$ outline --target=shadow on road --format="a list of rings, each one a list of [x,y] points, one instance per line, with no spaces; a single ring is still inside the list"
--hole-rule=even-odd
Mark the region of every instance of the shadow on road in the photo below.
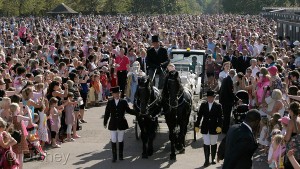
[[[170,168],[175,161],[170,161],[169,158],[170,150],[170,146],[168,138],[168,134],[166,130],[161,130],[157,133],[156,138],[154,141],[154,152],[153,156],[152,156],[147,159],[141,159],[142,149],[142,140],[136,140],[134,133],[135,131],[133,127],[126,131],[124,143],[124,161],[117,161],[116,163],[112,163],[112,158],[111,145],[112,144],[108,143],[104,146],[102,151],[100,150],[93,152],[86,153],[78,155],[77,157],[81,157],[80,161],[73,163],[74,166],[83,164],[88,163],[90,167],[84,167],[87,169],[97,169],[101,168],[105,169],[112,168],[145,168],[147,165],[147,168]],[[93,161],[97,161],[94,165]],[[180,156],[180,154],[177,155]]]

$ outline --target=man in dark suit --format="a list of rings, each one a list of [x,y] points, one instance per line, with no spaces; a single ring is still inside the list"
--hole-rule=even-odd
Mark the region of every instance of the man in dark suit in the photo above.
[[[253,110],[249,110],[247,114],[243,123],[234,125],[230,128],[226,137],[226,142],[225,157],[223,167],[223,169],[251,169],[252,167],[252,157],[254,153],[258,147],[258,145],[256,141],[255,136],[258,131],[260,127],[260,122],[261,118],[260,113],[255,109],[251,109]]]
[[[233,82],[232,78],[234,77],[236,73],[234,69],[231,69],[229,72],[229,76],[223,79],[220,89],[219,94],[219,101],[222,106],[223,110],[224,119],[223,126],[223,133],[225,133],[228,131],[230,123],[230,120],[232,108],[236,99],[234,94],[233,91]]]
[[[210,149],[211,151],[211,155],[212,159],[211,164],[216,164],[215,159],[217,149],[217,145],[218,135],[223,130],[221,129],[223,121],[223,115],[222,108],[221,104],[217,103],[215,100],[215,92],[210,90],[208,91],[207,92],[207,101],[204,101],[201,105],[198,112],[198,116],[197,120],[195,124],[195,128],[196,132],[199,132],[199,128],[201,120],[202,120],[201,127],[201,134],[203,135],[204,145],[204,150],[205,160],[204,167],[208,167],[210,165],[209,161]]]
[[[139,57],[135,60],[139,62],[140,66],[140,70],[141,70],[145,73],[147,73],[146,68],[146,57],[144,56],[140,56],[142,57]]]
[[[238,63],[236,67],[236,70],[238,73],[241,72],[244,74],[246,73],[246,69],[251,66],[250,62],[251,58],[247,56],[248,54],[248,53],[247,49],[243,49],[242,54],[242,55],[238,57],[237,62]]]
[[[119,160],[123,160],[123,153],[124,141],[123,143],[124,134],[125,130],[129,128],[127,121],[125,118],[125,112],[129,113],[130,114],[135,115],[135,111],[129,107],[129,106],[126,100],[120,98],[120,92],[121,94],[120,88],[118,85],[117,87],[111,88],[113,99],[108,101],[105,111],[104,122],[104,126],[106,129],[109,118],[110,120],[108,125],[108,129],[109,129],[111,134],[112,150],[113,158],[112,162],[116,162],[117,158],[117,148],[116,144],[118,140],[119,143]]]
[[[228,61],[231,62],[232,68],[235,69],[236,69],[237,64],[238,64],[237,60],[238,60],[236,56],[233,55],[233,51],[234,53],[233,49],[229,49],[228,51],[228,55],[225,56],[223,62],[224,63]]]
[[[158,89],[162,89],[164,84],[164,79],[165,79],[164,75],[164,71],[167,67],[168,63],[169,65],[170,60],[168,57],[167,51],[165,48],[161,47],[159,43],[158,36],[152,36],[152,41],[153,47],[148,50],[147,53],[146,62],[148,74],[151,79],[152,79],[155,73],[159,75],[159,82]],[[153,83],[155,84],[155,77]]]

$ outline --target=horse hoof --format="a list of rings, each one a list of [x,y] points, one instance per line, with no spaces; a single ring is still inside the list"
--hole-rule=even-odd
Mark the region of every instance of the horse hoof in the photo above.
[[[147,154],[149,155],[147,156],[152,156],[153,154],[153,150],[148,150]]]
[[[170,155],[170,160],[176,160],[176,155]]]
[[[144,154],[142,154],[142,159],[148,159],[148,155]]]
[[[178,151],[180,152],[177,153],[181,154],[185,154],[185,149],[184,148]]]

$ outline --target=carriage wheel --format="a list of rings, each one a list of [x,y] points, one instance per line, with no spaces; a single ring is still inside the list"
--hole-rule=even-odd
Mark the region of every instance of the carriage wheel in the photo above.
[[[135,132],[136,140],[139,140],[141,136],[141,131],[136,117],[135,126]]]

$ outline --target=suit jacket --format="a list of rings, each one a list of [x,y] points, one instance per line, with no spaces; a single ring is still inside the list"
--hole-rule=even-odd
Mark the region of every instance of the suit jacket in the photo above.
[[[221,104],[226,103],[228,103],[233,104],[235,100],[235,96],[233,92],[233,82],[230,76],[227,76],[227,77],[223,79],[219,92],[219,101]]]
[[[108,126],[108,129],[111,130],[125,130],[129,128],[127,121],[125,117],[125,112],[129,113],[130,114],[135,115],[135,111],[132,109],[130,109],[128,104],[126,100],[122,99],[119,100],[118,105],[115,104],[115,100],[113,99],[108,101],[105,111],[104,120],[104,125],[107,125],[108,120],[110,119]]]
[[[142,58],[140,57],[139,57],[135,60],[138,61],[140,64],[140,68],[143,72],[147,73],[144,71],[146,70],[145,67],[146,69],[145,65],[146,67],[145,63],[142,62]],[[146,62],[146,57],[145,60]]]
[[[209,134],[219,134],[216,132],[216,128],[218,127],[222,127],[223,123],[223,113],[221,104],[218,103],[214,101],[212,105],[210,112],[209,109],[209,105],[207,101],[204,101],[200,106],[198,113],[197,121],[196,121],[195,125],[197,128],[200,124],[202,117],[203,119],[201,125],[201,134],[208,134],[209,131]]]
[[[233,55],[232,60],[230,60],[230,56],[225,56],[223,62],[223,63],[228,61],[231,62],[233,70],[234,68],[235,70],[238,64],[238,60],[237,57]]]
[[[164,48],[160,47],[158,50],[158,52],[157,53],[153,47],[147,51],[147,55],[146,60],[147,69],[154,69],[159,68],[162,63],[162,65],[163,70],[164,68],[165,70],[170,61],[168,57],[167,50]]]
[[[244,74],[245,74],[247,68],[250,67],[250,62],[251,58],[249,57],[247,57],[246,62],[243,57],[244,56],[240,56],[240,58],[239,56],[237,60],[238,64],[236,66],[236,70],[238,73],[241,72]]]
[[[258,146],[256,142],[255,138],[249,128],[243,123],[241,124],[237,124],[232,126],[229,130],[226,137],[226,144],[225,157],[223,167],[223,169],[251,169],[252,165],[252,157],[254,153]]]

